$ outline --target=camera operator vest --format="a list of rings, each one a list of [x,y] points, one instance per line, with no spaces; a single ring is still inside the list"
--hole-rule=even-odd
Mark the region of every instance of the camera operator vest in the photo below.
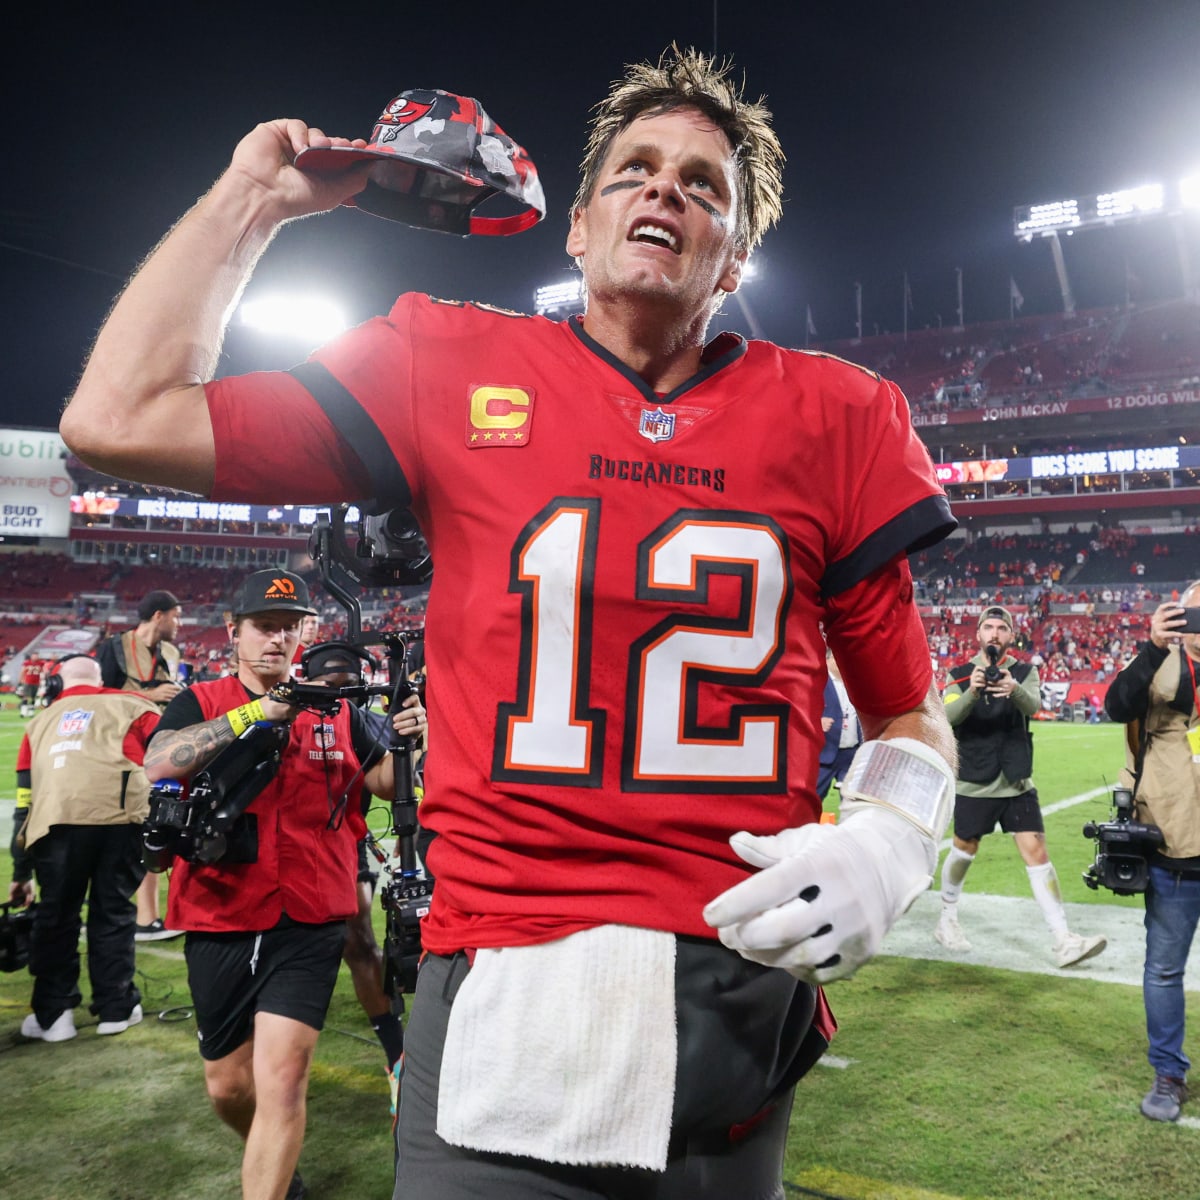
[[[297,922],[318,924],[353,915],[357,910],[357,840],[367,832],[356,791],[360,762],[352,743],[349,705],[343,704],[336,717],[301,711],[294,720],[278,773],[247,807],[257,821],[258,853],[256,862],[203,864],[176,860],[171,879],[167,923],[171,928],[208,932],[253,932],[273,928],[284,913]],[[207,721],[247,702],[247,691],[235,676],[195,685],[191,690]],[[354,794],[337,810],[349,788]]]
[[[971,783],[988,784],[1001,775],[1014,784],[1029,777],[1032,772],[1033,748],[1028,719],[1009,698],[980,696],[964,719],[954,727],[959,757],[958,779]],[[949,677],[965,691],[977,663],[973,660],[952,669]],[[1031,669],[1031,664],[1009,659],[1005,666],[1018,684],[1024,683]]]
[[[1144,716],[1127,726],[1127,763],[1121,782],[1135,788],[1136,818],[1161,828],[1166,845],[1155,858],[1169,866],[1172,860],[1197,860],[1186,864],[1189,871],[1200,869],[1200,766],[1193,762],[1186,734],[1198,721],[1191,675],[1184,667],[1182,652],[1173,648],[1154,674],[1149,686]],[[1135,775],[1139,753],[1141,758],[1140,774]]]

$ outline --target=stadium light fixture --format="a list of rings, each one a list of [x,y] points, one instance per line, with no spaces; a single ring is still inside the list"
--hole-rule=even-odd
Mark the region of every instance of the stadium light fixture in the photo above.
[[[582,311],[584,306],[584,294],[582,274],[574,273],[566,279],[536,288],[534,295],[534,308],[537,315],[546,315],[552,313],[566,314],[572,312]]]
[[[243,299],[238,311],[238,319],[243,326],[274,337],[285,337],[304,342],[311,346],[319,345],[345,330],[349,324],[344,312],[334,301],[316,296],[288,296],[280,294],[266,294]]]
[[[1183,208],[1200,208],[1200,170],[1182,179],[1179,186],[1180,201]]]
[[[1165,191],[1162,184],[1153,182],[1130,188],[1033,205],[1018,206],[1014,211],[1014,236],[1027,243],[1035,237],[1046,237],[1091,227],[1112,225],[1120,221],[1137,219],[1165,212]]]

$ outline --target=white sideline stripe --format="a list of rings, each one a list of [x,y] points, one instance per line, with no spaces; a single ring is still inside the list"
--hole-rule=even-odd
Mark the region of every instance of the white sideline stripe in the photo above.
[[[1180,1126],[1184,1126],[1193,1129],[1200,1129],[1200,1118],[1185,1116],[1180,1116],[1175,1123]]]
[[[817,1065],[835,1069],[844,1070],[850,1066],[856,1064],[859,1060],[851,1058],[846,1058],[826,1053],[818,1060]]]
[[[1050,815],[1089,801],[1102,795],[1108,794],[1110,790],[1106,785],[1089,791],[1065,798],[1052,804],[1040,807],[1043,815]],[[942,840],[938,847],[939,854],[949,849],[954,843],[951,837]],[[995,831],[999,831],[998,825]]]

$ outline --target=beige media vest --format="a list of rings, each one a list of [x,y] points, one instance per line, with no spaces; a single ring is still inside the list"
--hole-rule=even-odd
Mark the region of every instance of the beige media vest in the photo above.
[[[1190,715],[1186,715],[1172,706],[1181,684],[1182,654],[1174,650],[1161,665],[1151,681],[1145,724],[1148,741],[1136,798],[1139,819],[1158,826],[1167,840],[1163,855],[1170,858],[1191,858],[1200,856],[1200,767],[1195,763],[1185,734],[1198,720],[1194,701]],[[1121,779],[1126,786],[1133,786],[1133,768],[1140,722],[1127,725],[1127,763]]]
[[[27,848],[47,833],[52,825],[108,825],[142,823],[148,812],[149,782],[143,769],[123,754],[123,741],[133,722],[147,712],[160,713],[159,707],[145,697],[126,692],[108,692],[78,693],[62,697],[29,721],[26,734],[30,744],[31,803],[23,837]]]

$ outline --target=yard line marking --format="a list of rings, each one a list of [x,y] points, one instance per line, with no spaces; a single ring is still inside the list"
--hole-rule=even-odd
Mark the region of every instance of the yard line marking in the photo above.
[[[816,1065],[828,1067],[834,1069],[845,1070],[850,1066],[857,1063],[858,1059],[846,1058],[826,1053],[818,1060]]]

